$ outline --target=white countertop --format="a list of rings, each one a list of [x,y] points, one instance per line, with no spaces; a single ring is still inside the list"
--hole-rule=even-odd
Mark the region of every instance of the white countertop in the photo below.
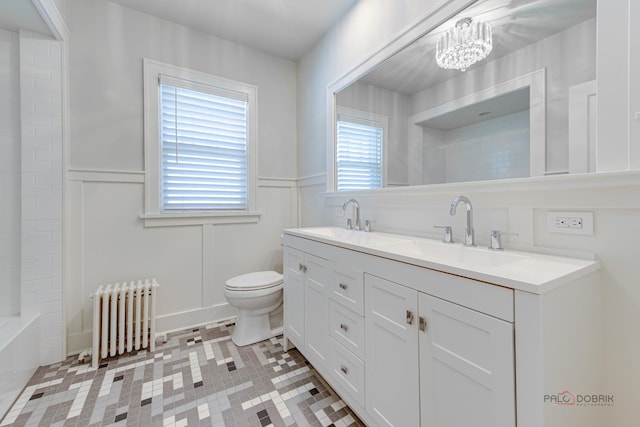
[[[547,292],[587,274],[599,270],[600,262],[511,250],[493,251],[478,247],[465,247],[460,244],[447,244],[436,240],[384,233],[347,230],[339,227],[310,227],[285,230],[285,234],[301,237],[328,244],[427,268],[486,282],[518,290],[539,294]]]

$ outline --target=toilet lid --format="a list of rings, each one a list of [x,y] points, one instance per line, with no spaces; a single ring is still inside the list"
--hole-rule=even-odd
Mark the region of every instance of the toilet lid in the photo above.
[[[254,290],[267,288],[281,284],[283,280],[283,276],[275,271],[260,271],[237,276],[227,280],[226,287],[230,289],[243,290]]]

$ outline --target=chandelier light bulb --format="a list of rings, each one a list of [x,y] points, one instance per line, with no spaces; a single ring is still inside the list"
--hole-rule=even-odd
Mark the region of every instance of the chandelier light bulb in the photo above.
[[[490,24],[481,22],[475,22],[470,18],[466,17],[457,21],[455,27],[449,30],[438,39],[436,47],[436,62],[438,66],[444,69],[457,69],[464,72],[470,66],[486,58],[492,52],[492,33]]]

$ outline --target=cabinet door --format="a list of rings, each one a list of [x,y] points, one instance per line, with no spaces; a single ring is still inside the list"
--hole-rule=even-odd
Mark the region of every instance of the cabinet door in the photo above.
[[[515,404],[513,324],[425,294],[419,294],[420,330],[419,334],[420,360],[421,425],[427,427],[472,426],[515,427]]]
[[[305,302],[304,306],[305,324],[305,344],[307,351],[306,356],[313,364],[326,366],[327,362],[327,358],[330,353],[329,342],[329,316],[328,295],[330,291],[331,283],[331,271],[329,262],[323,259],[309,254],[305,254],[304,266],[306,267],[304,276],[305,288]]]
[[[419,425],[419,396],[417,310],[417,291],[374,276],[365,275],[365,346],[366,350],[365,373],[365,399],[367,412],[381,425],[402,427]]]
[[[300,251],[285,246],[284,254],[284,332],[288,339],[292,341],[294,345],[300,349],[304,348],[304,332],[305,322],[304,307],[305,303],[304,294],[304,275],[303,271],[304,263],[304,254]]]

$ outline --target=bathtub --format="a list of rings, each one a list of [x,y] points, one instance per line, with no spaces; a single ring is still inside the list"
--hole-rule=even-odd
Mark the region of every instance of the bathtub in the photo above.
[[[9,317],[0,317],[0,419],[2,419],[38,367],[40,362],[39,333],[39,314],[24,315]]]

